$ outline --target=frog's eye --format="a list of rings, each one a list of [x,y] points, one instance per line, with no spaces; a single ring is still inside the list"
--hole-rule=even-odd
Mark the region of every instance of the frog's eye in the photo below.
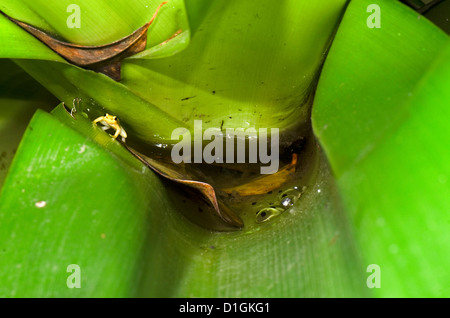
[[[113,120],[117,120],[117,116],[113,116]]]

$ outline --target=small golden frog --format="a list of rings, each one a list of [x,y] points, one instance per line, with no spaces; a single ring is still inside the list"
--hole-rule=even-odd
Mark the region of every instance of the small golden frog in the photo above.
[[[127,137],[127,133],[126,132],[120,124],[118,119],[117,116],[106,114],[105,116],[101,116],[97,118],[93,121],[93,124],[101,123],[103,125],[102,129],[106,131],[107,130],[111,128],[115,130],[115,134],[110,136],[114,139],[115,139],[120,135],[123,142],[124,142]]]

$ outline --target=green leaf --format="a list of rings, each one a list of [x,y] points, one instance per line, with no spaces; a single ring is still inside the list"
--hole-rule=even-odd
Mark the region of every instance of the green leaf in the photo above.
[[[450,192],[447,183],[450,177],[448,144],[450,132],[447,124],[450,80],[450,42],[448,36],[422,17],[399,3],[391,1],[378,1],[381,11],[381,29],[371,29],[366,26],[367,8],[371,1],[357,1],[350,4],[325,64],[319,84],[313,109],[313,126],[330,162],[365,264],[379,264],[381,272],[381,288],[374,290],[378,297],[445,297],[449,292],[450,277],[447,270],[450,264],[448,249],[450,243],[449,218],[449,202]]]
[[[321,168],[314,185],[309,188],[291,210],[287,211],[273,221],[257,226],[248,226],[242,231],[227,233],[212,232],[194,225],[182,217],[181,208],[197,214],[197,203],[188,200],[185,204],[169,185],[160,179],[133,157],[117,142],[82,116],[74,120],[60,107],[53,112],[55,117],[41,111],[37,112],[30,124],[18,151],[0,197],[0,282],[0,294],[4,297],[318,297],[360,296],[367,294],[357,252],[351,240],[351,233],[340,208],[334,186],[323,159],[318,159]],[[74,273],[66,271],[70,264],[80,265],[81,288],[68,288],[66,281]],[[253,208],[246,207],[251,217],[255,218]]]
[[[449,283],[448,268],[449,219],[448,156],[449,133],[445,120],[448,116],[449,56],[448,37],[430,23],[396,2],[380,0],[382,29],[368,29],[367,23],[369,1],[351,2],[322,72],[313,112],[314,129],[331,165],[332,175],[322,154],[316,157],[317,175],[295,206],[269,222],[256,224],[257,205],[242,205],[246,226],[241,232],[223,233],[213,232],[190,223],[180,212],[199,213],[197,202],[186,201],[171,186],[154,175],[100,129],[96,129],[82,113],[91,116],[113,108],[134,135],[146,140],[167,140],[172,127],[199,118],[218,116],[208,124],[217,127],[223,119],[225,128],[241,124],[248,116],[256,126],[273,124],[277,118],[284,129],[290,128],[306,108],[300,106],[314,85],[313,74],[303,81],[300,77],[319,69],[330,36],[343,8],[344,2],[329,7],[328,16],[315,4],[291,1],[276,5],[258,1],[258,15],[266,14],[259,24],[244,2],[215,1],[211,4],[188,5],[188,11],[201,20],[191,21],[195,31],[190,47],[178,55],[156,61],[128,59],[124,64],[125,81],[120,84],[100,75],[65,64],[46,61],[17,61],[70,106],[73,97],[83,97],[82,105],[76,121],[60,107],[50,116],[42,112],[36,114],[18,152],[0,197],[0,267],[0,292],[7,296],[150,297],[284,297],[447,296]],[[305,45],[316,53],[297,61],[299,46],[270,46],[288,38],[290,45],[300,38],[299,18],[306,8],[312,9],[311,25],[321,36]],[[70,289],[66,286],[68,264],[80,264],[82,289]],[[381,289],[368,289],[366,267],[375,263],[381,268]],[[269,79],[274,92],[259,84],[260,77]],[[256,102],[262,119],[252,118],[252,105]],[[223,117],[235,108],[245,110],[246,114],[238,115]],[[295,110],[284,118],[280,113],[291,108]],[[222,69],[210,70],[207,61]],[[204,108],[194,110],[194,99]],[[258,31],[249,26],[247,22],[256,23]],[[277,68],[286,65],[286,73]],[[298,83],[302,89],[288,86]],[[276,26],[267,21],[281,21]],[[221,46],[235,50],[220,50]]]
[[[194,120],[202,120],[204,129],[215,127],[229,128],[268,127],[278,127],[284,131],[305,126],[309,121],[310,96],[319,70],[333,34],[344,8],[346,1],[326,1],[319,4],[303,1],[225,1],[221,0],[210,3],[192,38],[190,45],[185,51],[166,59],[155,61],[128,59],[123,66],[124,79],[122,83],[130,89],[159,107],[170,110],[173,115],[184,122],[185,126],[192,127]]]
[[[203,8],[204,2],[188,3],[190,12],[203,12],[202,21],[193,21],[196,29],[189,47],[176,55],[156,60],[143,59],[144,52],[122,62],[122,83],[114,83],[103,75],[64,64],[45,61],[15,61],[67,105],[76,97],[83,99],[82,108],[91,110],[97,116],[106,111],[119,117],[136,141],[149,145],[158,144],[173,144],[171,137],[173,130],[179,127],[187,127],[192,133],[194,120],[203,120],[203,129],[214,127],[233,128],[255,128],[278,127],[284,131],[303,130],[294,134],[302,134],[309,125],[309,115],[312,94],[322,62],[345,6],[346,0],[315,3],[292,0],[281,3],[270,1],[215,1]],[[114,21],[109,20],[110,26],[115,27]],[[184,39],[180,34],[180,42]],[[156,50],[153,54],[161,54]]]
[[[31,1],[27,0],[17,1],[6,0],[0,4],[0,9],[10,16],[39,28],[68,42],[83,45],[100,45],[109,43],[125,37],[148,22],[152,17],[156,9],[163,1],[130,0],[126,1],[100,1],[94,2],[85,0],[77,1],[76,5],[80,10],[79,18],[81,27],[70,27],[69,23],[77,12],[70,6],[74,3],[70,0],[54,1]],[[189,28],[183,0],[170,0],[161,10],[147,33],[147,49],[140,55],[149,58],[168,56],[184,49],[189,44]],[[57,61],[65,61],[42,43],[0,14],[0,39],[4,45],[0,49],[0,57],[37,59]],[[171,40],[169,45],[159,45],[171,37],[179,30],[183,31],[182,36]]]
[[[0,80],[0,105],[9,105],[7,106],[0,106],[0,142],[0,189],[6,176],[10,164],[16,151],[23,134],[34,112],[39,108],[51,110],[50,105],[55,105],[58,103],[57,99],[53,96],[15,64],[8,60],[0,60],[0,64],[3,74]]]
[[[139,138],[159,143],[166,141],[167,136],[177,127],[183,127],[183,123],[175,118],[166,111],[155,106],[143,99],[121,83],[116,82],[105,75],[86,70],[66,64],[34,60],[15,60],[15,62],[23,68],[39,82],[44,84],[47,89],[68,105],[72,104],[73,99],[80,98],[81,102],[78,111],[87,113],[92,120],[108,112],[119,117],[130,137]],[[138,113],[142,117],[135,118]],[[131,106],[133,111],[127,111]]]
[[[116,144],[115,156],[46,113],[38,111],[29,125],[11,169],[3,190],[0,202],[2,268],[0,294],[4,297],[73,297],[88,296],[109,297],[134,296],[140,273],[146,267],[145,260],[152,246],[147,230],[151,219],[156,218],[167,209],[164,187],[158,179]],[[69,289],[66,280],[70,274],[66,269],[71,263],[81,266],[81,289]],[[98,130],[100,140],[107,141],[112,140],[104,133]],[[148,213],[151,205],[153,213]]]

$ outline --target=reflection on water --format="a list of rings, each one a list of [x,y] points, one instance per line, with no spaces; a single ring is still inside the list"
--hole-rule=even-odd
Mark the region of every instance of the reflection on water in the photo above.
[[[300,200],[303,193],[314,184],[319,162],[318,147],[312,135],[294,143],[295,147],[288,146],[280,152],[280,169],[278,173],[271,175],[262,175],[258,173],[260,165],[256,164],[185,164],[176,166],[180,171],[196,180],[206,182],[212,185],[215,189],[217,198],[221,206],[221,212],[240,218],[243,222],[246,229],[257,227],[275,220],[291,208]],[[181,187],[177,187],[177,195],[173,200],[183,202],[180,209],[186,217],[198,225],[213,230],[228,231],[234,229],[224,225],[213,209],[197,195]]]
[[[301,196],[302,192],[306,190],[307,186],[303,186],[301,189],[297,186],[288,189],[282,192],[279,196],[276,202],[272,203],[270,207],[265,207],[260,210],[256,214],[256,222],[260,223],[268,221],[274,217],[275,217],[286,211],[294,205]]]

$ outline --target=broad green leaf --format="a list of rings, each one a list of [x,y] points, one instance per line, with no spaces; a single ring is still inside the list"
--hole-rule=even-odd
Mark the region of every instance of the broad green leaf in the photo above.
[[[0,10],[14,18],[32,25],[68,42],[83,45],[99,45],[111,43],[128,35],[148,22],[152,17],[156,9],[163,1],[153,0],[105,1],[94,2],[85,0],[77,1],[75,7],[71,0],[55,1],[32,1],[26,0],[16,1],[4,0],[0,5]],[[184,49],[189,44],[189,28],[183,0],[170,0],[161,10],[147,33],[147,49],[140,55],[150,58],[168,56]],[[15,58],[25,58],[58,61],[65,61],[39,41],[0,14],[0,38],[3,44],[0,50],[0,57]],[[170,41],[170,45],[159,45],[172,37],[180,29],[183,35]],[[74,19],[80,21],[79,27],[71,25]]]
[[[415,87],[433,61],[448,41],[448,37],[430,22],[398,2],[389,3],[385,1],[380,5],[382,27],[371,29],[367,26],[367,20],[371,13],[367,13],[368,1],[361,1],[352,4],[352,10],[346,12],[346,18],[342,22],[333,49],[336,53],[328,55],[327,62],[326,77],[322,75],[322,81],[333,82],[330,86],[317,92],[313,116],[320,114],[323,125],[315,124],[315,132],[326,149],[333,144],[347,145],[328,159],[338,175],[350,165],[363,159],[386,133],[395,128],[403,119],[404,112],[408,111],[405,101],[410,98]],[[337,95],[346,100],[335,99]],[[323,108],[329,110],[321,113]],[[337,115],[342,115],[336,121]],[[353,116],[358,116],[357,122]],[[348,129],[342,130],[345,125]]]
[[[107,112],[118,116],[132,140],[133,138],[150,139],[154,142],[160,143],[174,128],[183,127],[183,123],[164,110],[151,104],[137,95],[121,83],[116,82],[105,75],[86,70],[67,64],[35,60],[15,60],[15,62],[41,83],[52,93],[68,105],[72,104],[73,99],[80,98],[81,102],[78,111],[82,111],[89,115],[92,120],[97,117]],[[136,114],[140,114],[141,117],[136,118]],[[128,112],[130,106],[133,111]]]
[[[8,60],[0,60],[0,66],[3,75],[0,79],[0,163],[0,189],[21,138],[33,114],[39,107],[48,110],[53,109],[48,105],[54,105],[58,103],[57,99],[53,96],[15,64]]]
[[[277,127],[284,131],[304,125],[308,120],[310,98],[323,58],[344,8],[346,1],[327,1],[319,3],[304,1],[251,1],[213,1],[196,29],[189,47],[181,53],[166,59],[155,61],[128,59],[123,66],[124,79],[123,84],[154,104],[169,110],[187,126],[192,126],[194,120],[202,120],[204,129],[212,127],[232,128],[265,127]]]
[[[365,264],[379,264],[381,272],[381,288],[374,290],[378,297],[445,297],[449,295],[450,277],[448,273],[450,234],[449,198],[450,192],[447,183],[450,176],[448,147],[450,133],[447,122],[450,98],[448,88],[450,84],[450,38],[422,17],[399,3],[391,1],[377,1],[381,11],[381,28],[368,28],[366,22],[369,15],[366,10],[372,1],[354,1],[349,5],[322,72],[313,109],[313,126],[329,160]]]
[[[116,297],[121,296],[184,297],[243,297],[442,296],[448,295],[448,212],[448,154],[442,146],[448,144],[447,116],[449,65],[448,38],[428,22],[396,3],[381,0],[382,29],[367,29],[368,1],[352,1],[323,72],[314,108],[313,124],[337,181],[337,190],[324,157],[319,155],[317,176],[294,207],[269,222],[257,224],[255,220],[258,209],[250,204],[241,208],[247,225],[242,231],[229,233],[212,232],[192,224],[180,213],[199,213],[198,207],[153,174],[106,134],[93,126],[82,112],[92,117],[112,109],[134,135],[147,141],[167,141],[172,128],[197,119],[215,118],[207,125],[230,127],[241,126],[248,117],[253,125],[271,127],[278,119],[280,128],[292,128],[306,113],[307,98],[322,61],[345,1],[317,4],[289,1],[278,4],[263,2],[201,2],[187,4],[195,34],[188,49],[175,56],[156,61],[131,59],[124,62],[124,82],[119,84],[101,75],[62,63],[16,60],[20,65],[70,106],[74,97],[83,98],[78,119],[74,121],[58,107],[52,116],[38,111],[26,133],[0,197],[0,240],[2,247],[0,290],[6,296]],[[70,289],[66,286],[68,264],[81,265],[82,289]],[[380,264],[382,288],[370,290],[366,284],[368,264]],[[301,54],[295,38],[314,52]],[[261,119],[252,116],[251,106],[261,113]],[[228,115],[232,109],[244,110],[242,115]],[[268,89],[259,82],[262,78],[272,85]],[[280,112],[295,109],[283,118]],[[319,31],[313,37],[307,28]],[[418,144],[425,152],[417,152]]]
[[[0,197],[0,242],[2,254],[0,261],[0,294],[4,297],[294,297],[357,296],[368,295],[363,272],[349,229],[324,160],[320,159],[320,171],[315,181],[291,210],[285,212],[273,221],[258,225],[251,221],[243,231],[224,233],[214,232],[192,225],[180,212],[181,208],[198,214],[196,203],[176,194],[166,182],[160,179],[133,157],[118,143],[78,113],[76,121],[58,107],[54,117],[41,111],[37,112],[30,124],[18,151]],[[72,263],[80,267],[81,288],[69,288],[66,281],[73,282],[73,272],[67,270]],[[250,204],[247,220],[256,217]]]
[[[151,251],[148,229],[150,221],[168,209],[165,198],[165,190],[160,181],[137,161],[131,159],[129,154],[116,150],[114,155],[104,150],[85,136],[78,133],[45,112],[39,111],[30,123],[13,164],[1,195],[0,204],[2,255],[0,262],[2,268],[0,293],[4,297],[75,297],[88,296],[111,297],[135,296],[135,286],[140,280],[140,273],[147,267],[144,261]],[[70,273],[66,270],[71,263],[81,267],[81,289],[70,289],[66,283]],[[102,132],[104,142],[111,139]]]
[[[65,64],[46,61],[17,60],[16,62],[67,105],[77,96],[83,100],[82,106],[96,114],[106,111],[118,116],[137,141],[149,144],[170,144],[172,131],[179,127],[187,127],[192,133],[194,120],[199,119],[203,121],[203,130],[210,127],[235,128],[279,128],[285,131],[298,130],[307,128],[312,94],[321,65],[347,1],[328,1],[320,3],[292,0],[279,3],[272,1],[231,1],[219,0],[207,5],[203,2],[187,4],[194,16],[195,33],[187,49],[173,56],[155,60],[143,59],[142,53],[122,61],[122,83],[115,83],[102,75]],[[114,28],[114,22],[110,20],[110,25]]]

